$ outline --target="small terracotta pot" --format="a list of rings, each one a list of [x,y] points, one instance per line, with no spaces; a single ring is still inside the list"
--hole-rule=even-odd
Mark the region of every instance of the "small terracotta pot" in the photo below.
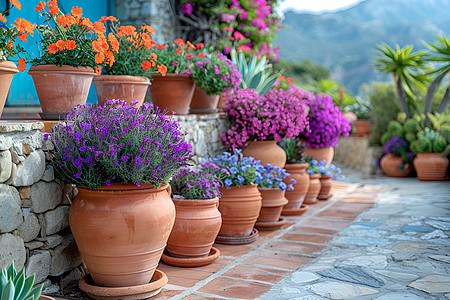
[[[265,166],[268,162],[269,163],[274,166],[277,166],[283,169],[286,163],[286,154],[284,150],[279,146],[278,146],[276,141],[248,141],[248,146],[244,148],[242,152],[244,156],[249,156],[253,157],[257,160],[261,160],[261,164]]]
[[[306,195],[308,191],[310,179],[309,174],[306,173],[306,168],[310,165],[307,163],[301,163],[297,164],[286,164],[285,167],[286,171],[292,175],[284,180],[287,185],[291,184],[290,181],[292,179],[296,180],[297,184],[294,184],[294,190],[286,190],[286,198],[288,199],[288,203],[283,208],[290,209],[300,209]]]
[[[93,81],[98,99],[99,105],[103,105],[108,100],[124,100],[129,104],[134,101],[139,101],[134,107],[139,107],[143,104],[148,87],[150,84],[150,80],[145,77],[122,75],[101,75],[95,77]]]
[[[446,173],[449,163],[448,158],[442,157],[441,153],[418,153],[416,157],[413,162],[415,168],[417,172],[417,176],[420,181],[440,181],[446,179]]]
[[[330,175],[322,175],[320,180],[321,186],[321,188],[318,197],[319,200],[326,200],[331,196],[330,191],[331,193],[332,183],[332,176]]]
[[[111,186],[103,186],[96,190],[78,187],[78,194],[71,205],[69,215],[69,221],[71,229],[79,250],[93,280],[97,286],[117,287],[143,285],[149,283],[162,255],[175,220],[175,207],[168,193],[169,184],[155,189],[151,184],[138,186],[131,184],[111,184]]]
[[[306,204],[313,204],[318,202],[317,198],[319,194],[321,188],[321,184],[320,179],[321,175],[319,174],[312,174],[314,175],[310,175],[310,183],[308,191],[305,197],[304,202]]]
[[[395,155],[388,153],[387,154],[383,156],[380,162],[380,166],[382,170],[387,176],[394,177],[404,177],[409,176],[413,169],[411,164],[409,164],[407,168],[401,169],[402,163],[403,158],[399,155]]]
[[[91,67],[74,67],[67,65],[60,66],[54,65],[39,65],[30,67],[28,74],[32,76],[38,96],[43,113],[40,115],[46,119],[58,119],[60,115],[71,110],[77,105],[82,105],[86,104],[87,99],[92,80],[96,74]]]
[[[233,186],[228,189],[224,188],[219,189],[223,196],[219,200],[219,210],[222,215],[222,225],[218,235],[223,236],[249,236],[252,232],[255,223],[259,215],[261,209],[262,201],[261,195],[256,184],[252,185],[237,187]]]
[[[313,157],[318,161],[324,160],[327,162],[326,165],[330,165],[333,160],[334,154],[334,148],[330,146],[331,147],[319,148],[305,147],[304,152],[307,156]]]
[[[190,106],[195,88],[195,83],[189,75],[185,74],[166,74],[164,77],[160,74],[152,74],[152,78],[151,82],[152,84],[149,89],[149,93],[153,104],[157,106],[162,110],[166,109],[169,115],[174,112],[177,114],[187,114]]]
[[[367,135],[370,135],[371,131],[370,124],[370,122],[366,120],[358,120],[353,123],[356,133],[356,135],[360,137]]]
[[[284,204],[285,205],[289,202],[285,197],[285,190],[283,191],[278,188],[258,188],[261,194],[262,200],[262,205],[257,222],[275,222],[279,221]]]
[[[192,114],[208,114],[217,112],[217,106],[219,101],[220,95],[207,95],[207,93],[196,85],[189,111]]]
[[[175,223],[167,243],[167,250],[171,256],[178,257],[200,257],[208,255],[220,229],[222,221],[220,213],[218,209],[218,198],[212,199],[172,199],[175,205],[176,213]]]
[[[16,66],[13,62],[9,61],[2,61],[4,62],[0,62],[0,117],[1,117],[6,100],[14,74],[18,73],[18,70]]]

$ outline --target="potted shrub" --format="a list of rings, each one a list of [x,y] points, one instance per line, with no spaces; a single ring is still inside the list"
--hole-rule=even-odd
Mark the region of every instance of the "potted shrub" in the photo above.
[[[380,161],[380,166],[383,171],[387,176],[394,177],[405,177],[409,175],[413,170],[412,165],[415,155],[414,153],[410,151],[408,142],[404,139],[398,136],[394,136],[385,143],[384,150],[384,154]]]
[[[258,217],[261,207],[261,196],[256,183],[257,176],[261,176],[258,170],[261,166],[259,161],[257,161],[252,157],[243,157],[241,150],[235,149],[233,153],[228,152],[224,152],[221,156],[213,158],[208,158],[202,166],[203,172],[216,174],[221,185],[220,191],[222,195],[219,201],[219,210],[222,215],[222,225],[216,240],[217,243],[230,244],[244,244],[254,242],[258,235],[258,231],[253,228]]]
[[[90,104],[76,107],[65,115],[64,122],[56,125],[49,136],[55,145],[53,162],[57,177],[77,186],[78,193],[71,206],[69,216],[70,226],[79,250],[93,280],[97,286],[110,287],[136,286],[149,284],[167,241],[175,219],[175,209],[170,197],[168,182],[175,172],[186,165],[191,156],[193,146],[183,141],[185,134],[180,131],[178,122],[148,103],[136,108],[123,101],[107,101],[104,106],[94,106]]]
[[[103,75],[95,77],[93,81],[97,93],[99,105],[103,105],[107,99],[120,99],[129,103],[138,102],[134,105],[141,106],[144,100],[151,78],[151,68],[156,66],[155,60],[158,58],[153,52],[152,48],[156,43],[151,39],[151,35],[155,33],[154,29],[150,26],[144,25],[137,29],[133,26],[121,26],[117,19],[113,17],[104,17],[99,20],[105,22],[111,22],[109,27],[111,31],[108,35],[108,39],[115,57],[114,65],[109,61],[102,61],[102,67]],[[160,65],[158,69],[163,77],[165,74],[165,65]],[[105,43],[104,37],[102,37],[103,41],[99,38],[95,43],[96,47]]]
[[[327,200],[332,197],[331,196],[332,180],[343,179],[345,175],[342,175],[342,171],[341,169],[336,167],[334,164],[331,164],[327,166],[322,166],[318,169],[321,175],[320,183],[321,181],[321,188],[319,192],[318,199],[319,200]]]
[[[356,97],[356,102],[347,107],[347,109],[355,114],[357,118],[352,124],[356,133],[356,136],[361,137],[370,135],[371,132],[369,118],[370,120],[370,113],[372,109],[371,103],[369,98],[365,97]]]
[[[205,265],[211,263],[218,257],[220,253],[218,249],[212,247],[220,229],[222,221],[220,213],[218,209],[220,193],[219,190],[220,184],[215,175],[201,172],[195,172],[188,169],[183,169],[174,176],[170,182],[172,188],[173,200],[176,210],[175,224],[167,242],[167,255],[163,255],[162,260],[167,263],[178,266],[191,267],[195,267]]]
[[[321,168],[325,167],[327,163],[325,160],[318,161],[312,158],[309,162],[309,167],[308,165],[307,171],[310,177],[310,183],[308,191],[305,197],[304,202],[306,204],[314,204],[318,202],[318,198],[317,198],[320,192],[321,188]]]
[[[284,205],[285,205],[289,202],[285,197],[286,189],[294,190],[293,184],[296,183],[295,179],[290,179],[290,183],[289,186],[282,181],[291,175],[284,169],[268,164],[259,168],[261,176],[258,176],[256,182],[262,197],[262,206],[255,227],[264,230],[274,230],[279,228],[285,224],[285,219],[280,217]]]
[[[224,111],[232,127],[226,133],[221,133],[223,142],[229,149],[244,148],[243,152],[245,156],[252,156],[261,161],[261,164],[265,165],[269,163],[275,166],[284,167],[286,160],[286,153],[275,143],[285,138],[292,138],[297,136],[307,128],[307,107],[298,97],[287,91],[280,89],[273,89],[263,96],[259,96],[254,89],[240,89],[225,93],[226,105],[225,103]]]
[[[190,113],[213,113],[217,111],[217,107],[221,93],[228,90],[240,88],[239,86],[242,75],[232,61],[218,51],[217,51],[209,55],[205,56],[200,53],[196,56],[192,57],[191,64],[192,77],[196,84],[195,90],[190,107]]]

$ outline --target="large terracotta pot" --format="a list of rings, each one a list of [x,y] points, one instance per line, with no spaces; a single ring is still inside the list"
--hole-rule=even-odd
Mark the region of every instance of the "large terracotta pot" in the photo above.
[[[261,160],[261,164],[265,165],[269,163],[274,166],[277,166],[283,169],[286,163],[286,154],[284,150],[279,146],[278,146],[276,141],[248,141],[248,146],[244,148],[242,152],[244,156],[249,156],[253,157],[257,160]]]
[[[173,199],[176,210],[175,224],[167,242],[167,250],[171,256],[178,257],[199,257],[208,255],[220,229],[222,222],[221,215],[218,209],[218,198],[212,199]]]
[[[45,119],[59,119],[60,115],[72,109],[77,105],[81,105],[86,104],[87,99],[92,80],[96,74],[91,67],[74,67],[66,65],[61,66],[51,65],[39,65],[30,67],[28,74],[32,76],[38,96],[42,110],[41,117]]]
[[[356,135],[360,137],[367,135],[369,135],[371,132],[370,126],[370,122],[366,120],[358,120],[353,123],[356,133]]]
[[[0,62],[0,117],[1,117],[6,100],[10,87],[12,79],[15,73],[18,73],[18,70],[16,66],[13,62],[9,61],[2,61],[4,62]]]
[[[223,236],[247,236],[251,234],[255,223],[259,215],[261,209],[262,201],[261,195],[256,184],[252,185],[237,187],[233,186],[227,189],[223,188],[219,189],[223,196],[219,200],[219,210],[222,215],[222,225],[218,235]]]
[[[417,176],[419,180],[424,181],[440,181],[446,179],[446,171],[448,167],[449,163],[448,158],[441,156],[441,153],[418,153],[416,157],[413,162],[415,168],[417,172]]]
[[[322,175],[320,179],[321,187],[318,197],[319,200],[325,200],[329,199],[331,195],[332,181],[332,176],[330,175]]]
[[[319,174],[312,174],[314,175],[310,175],[310,183],[308,191],[305,197],[304,202],[306,204],[313,204],[318,202],[317,198],[319,194],[321,188],[321,184],[320,179],[321,175]]]
[[[262,200],[262,205],[257,222],[277,222],[280,218],[281,213],[284,205],[285,205],[289,202],[285,197],[285,190],[283,191],[278,188],[258,188],[261,194]]]
[[[131,184],[112,184],[108,187],[104,186],[96,190],[78,188],[79,193],[71,205],[69,216],[69,221],[71,229],[79,250],[92,278],[97,285],[115,287],[143,285],[149,283],[161,257],[175,220],[175,207],[168,193],[169,185],[153,188],[151,184],[138,186]]]
[[[334,153],[334,148],[330,146],[331,147],[319,148],[305,147],[304,152],[307,156],[313,157],[318,161],[324,160],[327,162],[326,165],[330,165],[333,159]]]
[[[206,114],[213,113],[217,112],[217,106],[219,101],[220,95],[208,95],[205,91],[201,89],[197,86],[195,86],[195,90],[193,96],[189,112],[195,114]]]
[[[195,88],[195,83],[188,74],[166,74],[164,77],[160,74],[152,74],[152,84],[149,89],[150,96],[153,104],[157,106],[162,110],[166,109],[170,115],[173,111],[177,114],[187,114],[190,106]]]
[[[292,178],[298,182],[294,186],[294,190],[290,190],[286,191],[286,198],[288,199],[288,203],[283,208],[290,209],[300,209],[309,188],[309,183],[310,181],[309,174],[306,173],[306,168],[310,165],[307,163],[300,163],[296,164],[286,164],[285,167],[286,171],[292,175],[284,180],[285,183],[289,185]]]
[[[384,155],[381,160],[380,162],[380,166],[382,170],[387,176],[394,177],[405,177],[409,175],[412,171],[413,170],[412,165],[413,164],[409,164],[407,168],[401,169],[402,162],[403,158],[399,155],[394,155],[389,153],[385,155]]]
[[[217,107],[218,111],[223,111],[223,108],[225,104],[225,100],[223,94],[224,93],[222,93],[219,98],[219,100],[217,104]]]
[[[144,101],[146,93],[150,84],[150,80],[146,77],[122,75],[102,75],[100,76],[96,76],[93,81],[98,99],[99,105],[103,105],[108,100],[124,100],[129,104],[134,101],[139,101],[135,106],[138,107],[142,105]]]

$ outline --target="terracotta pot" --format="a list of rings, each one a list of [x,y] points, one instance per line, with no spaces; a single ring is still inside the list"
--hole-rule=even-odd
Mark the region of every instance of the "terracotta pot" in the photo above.
[[[262,200],[262,205],[257,222],[277,222],[280,218],[283,207],[285,205],[289,202],[285,197],[285,190],[283,191],[278,188],[258,188],[261,194]]]
[[[371,131],[370,124],[370,122],[366,120],[358,120],[354,122],[353,125],[355,129],[356,133],[357,136],[361,137],[365,135],[370,135]]]
[[[30,67],[28,74],[32,76],[38,96],[43,113],[41,116],[46,119],[58,119],[60,114],[68,112],[77,105],[85,105],[87,99],[92,80],[96,74],[91,67],[74,67],[66,65],[61,66],[51,65],[40,65]]]
[[[98,99],[99,105],[103,105],[108,100],[116,99],[125,101],[129,104],[137,99],[138,103],[134,106],[138,107],[142,105],[144,101],[146,93],[150,84],[150,80],[145,77],[122,75],[103,75],[99,76],[96,76],[93,81]]]
[[[195,86],[195,90],[193,96],[189,112],[193,114],[208,114],[217,112],[217,106],[219,101],[220,95],[208,95],[205,91],[201,89],[197,86]]]
[[[318,161],[324,160],[328,163],[325,165],[330,165],[333,160],[334,154],[334,148],[330,146],[331,147],[319,148],[305,147],[304,152],[307,156],[313,157]]]
[[[219,111],[223,111],[223,108],[225,104],[225,100],[223,96],[223,93],[222,93],[219,98],[219,100],[217,104],[217,108]]]
[[[300,163],[296,164],[286,164],[285,167],[286,171],[292,175],[284,180],[285,183],[289,185],[292,178],[298,182],[294,186],[294,190],[286,191],[286,198],[288,199],[288,203],[283,208],[290,209],[300,209],[309,188],[309,183],[310,181],[309,174],[306,173],[306,168],[310,165],[307,163]]]
[[[71,205],[69,216],[69,221],[71,229],[79,250],[92,278],[97,285],[102,286],[117,287],[143,285],[149,283],[161,257],[175,219],[175,208],[168,192],[169,184],[159,188],[153,188],[151,184],[138,186],[131,184],[112,184],[108,187],[104,186],[96,190],[78,188],[79,193]]]
[[[220,229],[222,221],[220,213],[218,209],[218,198],[212,199],[173,199],[176,210],[176,214],[175,223],[167,244],[167,250],[171,256],[178,257],[199,257],[208,255]]]
[[[15,73],[18,73],[18,70],[16,66],[13,62],[9,61],[2,61],[4,62],[0,62],[0,117],[1,117],[6,100],[10,87],[12,79]]]
[[[407,168],[401,169],[402,162],[403,158],[401,156],[393,155],[389,153],[385,155],[384,155],[381,160],[380,162],[380,166],[382,170],[387,176],[394,177],[405,177],[409,175],[412,171],[413,170],[412,165],[413,164],[409,164]]]
[[[313,204],[318,202],[317,198],[319,194],[321,188],[321,184],[320,179],[321,175],[319,174],[312,174],[314,175],[310,175],[310,183],[308,191],[305,197],[304,202],[306,204]]]
[[[259,215],[262,203],[261,195],[256,184],[252,185],[237,187],[233,186],[228,189],[224,188],[219,189],[223,196],[219,200],[219,210],[222,215],[222,225],[218,235],[223,236],[247,236],[251,234],[255,223]]]
[[[321,187],[318,197],[319,200],[326,200],[331,196],[330,191],[331,193],[332,183],[332,176],[330,175],[322,175],[320,179]]]
[[[417,176],[419,180],[424,181],[440,181],[446,179],[446,171],[448,167],[449,163],[448,158],[441,156],[441,153],[418,153],[416,157],[413,162],[415,168],[417,172]]]
[[[183,74],[167,74],[164,77],[160,74],[152,74],[152,84],[149,89],[150,96],[153,104],[157,106],[162,110],[166,109],[170,115],[174,112],[177,114],[187,114],[190,106],[195,88],[195,84],[189,75]]]
[[[278,166],[279,167],[284,168],[286,161],[286,153],[281,147],[277,145],[276,141],[248,141],[248,146],[244,148],[242,152],[244,156],[249,156],[253,157],[257,160],[261,160],[261,164],[265,165],[269,163],[274,166]]]

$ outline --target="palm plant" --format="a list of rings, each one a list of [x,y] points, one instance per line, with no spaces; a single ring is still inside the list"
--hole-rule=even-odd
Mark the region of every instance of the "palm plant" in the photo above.
[[[25,268],[23,268],[18,274],[14,266],[14,263],[10,263],[12,264],[7,268],[2,268],[0,275],[0,300],[37,300],[41,293],[42,289],[42,285],[33,288],[34,281],[35,275],[27,277],[25,275]]]

